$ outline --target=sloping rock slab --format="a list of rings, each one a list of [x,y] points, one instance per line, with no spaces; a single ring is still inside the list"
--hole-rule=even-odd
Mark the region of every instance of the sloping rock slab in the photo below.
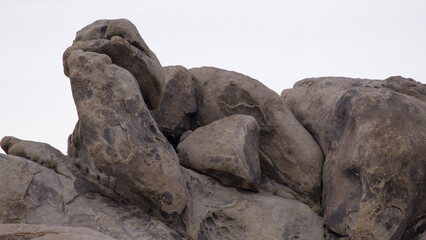
[[[321,191],[321,173],[323,157],[320,149],[312,137],[295,118],[282,99],[274,92],[258,81],[247,76],[238,73],[210,67],[190,69],[194,81],[198,108],[193,128],[206,125],[216,120],[235,114],[241,114],[253,116],[257,121],[260,127],[260,156],[262,173],[279,183],[287,185],[295,191],[314,201],[319,202]]]
[[[92,229],[80,227],[63,227],[44,225],[20,224],[0,224],[0,239],[6,240],[21,239],[48,240],[66,239],[83,240],[113,240],[114,238],[107,236],[96,231]]]
[[[213,122],[203,127],[198,128],[190,134],[178,145],[177,149],[183,166],[206,174],[217,179],[226,185],[233,186],[255,191],[258,191],[260,180],[259,147],[259,127],[255,118],[251,116],[241,115],[233,115]]]
[[[318,79],[306,79],[296,83],[294,89],[283,91],[282,95],[297,119],[310,131],[322,148],[326,157],[323,170],[323,201],[325,222],[328,228],[341,235],[356,239],[399,239],[404,235],[404,239],[413,239],[406,234],[415,234],[417,226],[426,226],[424,218],[426,211],[426,103],[419,94],[424,91],[425,86],[408,79],[399,78],[398,86],[412,86],[411,89],[392,85],[392,89],[387,87],[391,80],[376,81],[342,78],[320,78]]]
[[[246,191],[240,191],[231,187],[226,187],[214,179],[204,175],[199,174],[189,169],[184,169],[183,172],[187,182],[187,186],[190,194],[190,199],[183,215],[183,221],[186,226],[187,239],[262,239],[266,240],[281,239],[289,239],[308,240],[323,239],[323,222],[322,218],[317,216],[308,206],[297,201],[287,199],[264,193],[254,193]]]
[[[133,201],[149,204],[155,214],[164,221],[172,221],[178,217],[185,207],[187,196],[179,167],[179,160],[173,148],[158,128],[144,102],[134,77],[130,72],[112,63],[107,55],[79,50],[74,50],[68,58],[69,74],[73,95],[79,118],[79,122],[70,141],[71,156],[94,164],[99,171],[113,177],[122,188],[121,193],[134,193],[138,195]]]

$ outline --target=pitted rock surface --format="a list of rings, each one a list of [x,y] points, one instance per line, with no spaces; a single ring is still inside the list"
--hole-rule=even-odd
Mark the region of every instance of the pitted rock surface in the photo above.
[[[107,55],[79,50],[74,50],[68,58],[70,80],[79,119],[79,123],[71,139],[71,147],[75,157],[94,164],[99,171],[115,178],[122,194],[136,194],[137,197],[128,197],[135,202],[148,203],[157,216],[166,221],[171,221],[179,216],[185,206],[187,195],[179,167],[179,160],[173,148],[158,128],[143,100],[135,79],[130,72],[114,64]]]
[[[282,95],[298,120],[310,131],[322,148],[326,157],[323,169],[323,202],[325,222],[328,228],[341,235],[356,239],[401,239],[412,239],[411,232],[416,235],[416,230],[406,230],[417,228],[416,225],[425,226],[424,216],[426,203],[426,102],[421,100],[424,95],[412,96],[425,91],[425,86],[408,79],[398,78],[399,86],[412,86],[411,90],[396,87],[388,88],[389,79],[382,82],[365,80],[342,78],[320,78],[303,80],[295,84],[295,88],[283,91]],[[390,78],[393,83],[395,79]]]
[[[236,239],[413,240],[426,240],[426,85],[411,79],[397,76],[376,80],[329,77],[305,79],[296,83],[293,89],[284,90],[281,97],[258,81],[242,74],[211,67],[188,69],[182,66],[163,67],[144,41],[133,23],[125,19],[97,21],[81,29],[63,56],[64,73],[69,77],[79,119],[68,139],[68,156],[49,145],[8,136],[2,139],[0,145],[7,155],[0,154],[0,239],[187,239],[191,240]]]

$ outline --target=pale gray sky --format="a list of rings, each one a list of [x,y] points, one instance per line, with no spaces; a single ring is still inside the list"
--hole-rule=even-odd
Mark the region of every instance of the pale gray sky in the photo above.
[[[379,1],[371,0],[332,0],[256,1],[228,0],[210,1],[202,0],[107,1],[80,0],[66,1],[33,1],[1,0],[0,5],[0,137],[11,135],[19,138],[49,143],[65,153],[68,134],[72,132],[77,119],[68,78],[63,74],[62,54],[74,39],[76,31],[98,19],[127,18],[136,25],[145,41],[164,65],[182,65],[188,68],[203,66],[214,66],[243,73],[257,79],[278,93],[291,86],[297,81],[307,77],[336,76],[383,79],[393,75],[403,75],[426,84],[426,0]]]

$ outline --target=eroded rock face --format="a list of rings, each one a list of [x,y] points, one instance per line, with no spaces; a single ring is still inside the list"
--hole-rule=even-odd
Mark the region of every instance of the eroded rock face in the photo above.
[[[294,117],[281,98],[274,92],[256,80],[241,74],[210,67],[190,69],[195,86],[198,110],[196,114],[196,124],[192,127],[204,126],[216,120],[235,114],[241,114],[253,116],[257,121],[260,127],[260,156],[262,172],[279,183],[287,185],[295,191],[314,201],[319,202],[321,190],[321,171],[323,159],[321,151],[312,137],[300,124]]]
[[[115,239],[89,228],[77,227],[63,227],[44,225],[22,224],[0,224],[0,239],[31,239],[44,240],[67,239],[92,240],[111,240]]]
[[[409,239],[416,234],[412,229],[426,224],[422,218],[426,211],[426,150],[425,146],[426,132],[426,102],[422,101],[426,87],[421,84],[399,78],[395,80],[391,78],[383,82],[343,78],[321,78],[298,81],[293,89],[283,91],[282,95],[297,119],[310,131],[321,147],[326,157],[323,170],[323,196],[324,216],[327,227],[338,234],[355,239],[400,239],[406,230],[404,238]],[[410,88],[394,86],[412,86]],[[387,87],[391,83],[392,88]]]
[[[46,144],[21,140],[9,137],[2,140],[2,148],[7,142],[9,147],[4,149],[9,155],[0,154],[0,181],[1,185],[0,204],[0,225],[15,223],[40,224],[74,227],[84,227],[91,228],[116,239],[175,239],[178,234],[158,220],[149,216],[144,210],[130,203],[110,188],[80,174],[70,157],[62,155],[59,151]],[[39,165],[50,161],[49,169]],[[21,157],[13,156],[15,153]]]
[[[190,130],[190,124],[191,118],[195,113],[197,109],[195,97],[195,93],[191,74],[187,69],[181,66],[168,66],[164,68],[166,83],[166,88],[164,96],[160,105],[157,109],[151,111],[152,116],[158,125],[159,128],[162,132],[175,147],[179,142],[180,137],[185,131]]]
[[[74,50],[67,59],[72,90],[79,118],[79,123],[70,139],[70,146],[74,157],[86,162],[92,162],[99,171],[113,177],[120,186],[117,190],[124,194],[129,193],[137,195],[130,200],[149,204],[158,217],[166,221],[170,221],[176,218],[182,212],[187,200],[187,195],[179,167],[179,160],[173,148],[158,128],[143,100],[135,79],[129,71],[112,63],[110,57],[104,54]]]
[[[198,128],[190,134],[178,145],[177,149],[183,166],[193,169],[215,178],[226,185],[238,187],[258,192],[261,174],[259,160],[259,127],[255,118],[251,116],[243,115],[233,115],[213,122],[203,127]]]
[[[68,157],[47,144],[5,137],[1,140],[0,145],[8,155],[0,154],[0,239],[262,239],[397,240],[426,239],[426,85],[398,76],[381,81],[375,80],[340,78],[305,79],[295,84],[294,89],[284,90],[281,97],[256,80],[238,73],[207,67],[188,70],[182,66],[162,67],[156,56],[147,46],[132,23],[125,19],[96,21],[79,31],[73,43],[63,55],[65,73],[70,79],[79,119],[69,140]],[[173,146],[179,151],[179,159]]]
[[[70,70],[68,59],[72,52],[79,49],[85,51],[95,52],[108,55],[114,64],[119,66],[127,70],[134,76],[137,81],[145,103],[149,109],[154,109],[159,106],[165,91],[165,84],[163,68],[156,56],[148,47],[133,24],[126,19],[117,19],[115,20],[99,20],[85,27],[78,32],[72,46],[66,50],[63,57],[64,67],[64,72],[68,77]]]
[[[183,215],[183,220],[186,226],[186,238],[191,239],[290,239],[308,240],[323,239],[323,219],[319,217],[306,205],[296,201],[279,197],[266,193],[239,192],[234,188],[224,186],[214,179],[207,176],[196,173],[188,169],[184,169],[183,172],[186,179],[190,197],[187,207]]]

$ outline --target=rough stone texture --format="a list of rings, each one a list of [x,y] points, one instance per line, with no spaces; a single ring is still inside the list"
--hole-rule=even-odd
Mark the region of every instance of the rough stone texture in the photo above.
[[[426,209],[426,103],[423,99],[426,86],[408,79],[398,77],[388,79],[383,82],[343,78],[330,78],[308,79],[297,82],[293,89],[283,91],[282,96],[296,117],[311,133],[317,141],[325,154],[325,161],[323,169],[323,196],[324,216],[327,227],[338,234],[354,239],[402,239],[413,239],[426,225],[425,215]]]
[[[25,239],[44,240],[70,239],[77,240],[113,240],[114,238],[107,236],[96,231],[92,229],[80,227],[63,227],[43,225],[17,224],[0,224],[0,239],[5,240]]]
[[[254,191],[258,191],[259,187],[261,174],[259,160],[259,127],[255,118],[251,116],[243,115],[233,115],[213,122],[203,127],[198,128],[179,143],[177,150],[183,166],[198,171],[215,178],[226,185],[244,188]]]
[[[296,201],[279,197],[266,193],[254,193],[246,191],[239,191],[234,188],[224,186],[214,179],[207,176],[196,173],[188,169],[184,169],[183,172],[186,179],[190,197],[187,207],[182,218],[186,226],[186,238],[191,239],[288,239],[308,240],[323,239],[323,219],[319,217],[306,205]]]
[[[0,154],[0,239],[233,239],[426,240],[426,85],[398,76],[382,80],[335,78],[305,79],[295,84],[295,88],[283,91],[282,98],[256,80],[237,73],[209,67],[188,70],[181,66],[163,68],[155,55],[147,46],[132,23],[125,19],[96,21],[79,31],[72,45],[63,55],[65,75],[69,76],[79,118],[73,133],[69,138],[68,157],[46,144],[6,137],[1,140],[0,145],[8,155]],[[180,151],[179,160],[172,145]]]
[[[415,240],[426,240],[426,231],[420,234],[421,235],[416,236]]]
[[[198,110],[196,114],[196,124],[192,127],[204,126],[216,120],[235,114],[251,115],[256,119],[260,127],[260,156],[262,172],[279,183],[287,185],[295,191],[302,194],[315,202],[319,202],[321,191],[321,171],[323,159],[321,151],[312,137],[300,124],[294,117],[281,98],[274,92],[256,80],[238,73],[209,67],[190,69],[195,86]]]
[[[158,128],[145,104],[137,86],[137,82],[130,72],[112,63],[110,57],[104,54],[75,50],[68,56],[69,76],[79,119],[79,123],[70,139],[70,152],[73,157],[80,159],[84,162],[92,162],[99,171],[115,178],[121,194],[136,194],[137,197],[126,196],[142,204],[148,203],[156,215],[165,221],[172,221],[183,211],[187,198],[187,193],[183,183],[179,165],[179,160],[173,148]]]
[[[180,136],[186,131],[190,129],[190,122],[191,118],[195,113],[197,109],[193,84],[192,77],[188,70],[181,66],[169,66],[164,68],[166,83],[166,90],[159,108],[151,111],[151,115],[155,120],[159,128],[171,143],[176,147],[179,142]]]
[[[159,106],[164,94],[165,86],[164,73],[161,65],[155,54],[151,51],[143,40],[135,26],[131,22],[126,19],[118,19],[114,20],[99,20],[85,27],[78,32],[72,46],[66,50],[63,57],[64,65],[64,72],[68,77],[70,70],[68,59],[72,52],[79,49],[87,51],[105,54],[109,56],[113,63],[129,71],[136,79],[145,102],[149,109],[154,109]]]
[[[46,144],[31,142],[8,137],[2,140],[2,147],[8,143],[4,150],[9,154],[18,154],[27,158],[0,154],[0,224],[11,223],[43,224],[60,226],[83,227],[94,229],[107,235],[119,239],[175,239],[178,234],[158,220],[147,215],[144,210],[134,205],[112,190],[95,181],[82,175],[72,163],[72,159],[63,155],[57,150]],[[51,162],[55,169],[49,169],[27,159],[37,159],[38,163]],[[20,149],[19,153],[12,149]]]
[[[380,88],[387,88],[403,94],[415,97],[421,100],[426,101],[426,89],[425,85],[410,78],[404,78],[400,76],[394,76],[386,79],[382,81],[378,81],[366,80],[365,85],[363,86],[368,87],[370,83],[372,85],[369,87]]]
[[[115,179],[99,172],[93,165],[82,165],[85,163],[80,163],[76,159],[65,157],[61,152],[47,144],[37,142],[21,140],[14,137],[6,136],[1,141],[1,148],[8,154],[25,158],[38,163],[43,166],[54,169],[61,174],[72,178],[72,172],[71,174],[66,166],[76,165],[80,171],[80,173],[90,178],[96,182],[114,189],[115,185]]]

